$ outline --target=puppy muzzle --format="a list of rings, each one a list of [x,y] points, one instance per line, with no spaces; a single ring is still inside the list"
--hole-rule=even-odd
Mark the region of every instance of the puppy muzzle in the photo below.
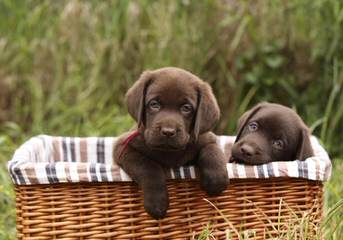
[[[254,165],[263,164],[271,161],[269,154],[265,153],[260,147],[257,143],[244,141],[243,140],[234,144],[232,148],[232,153],[231,160],[229,161],[244,164]]]
[[[168,151],[174,151],[181,150],[185,149],[190,140],[190,136],[189,134],[185,134],[184,131],[172,128],[155,128],[157,129],[149,130],[150,129],[145,130],[144,135],[145,141],[148,147],[152,148],[152,149]]]

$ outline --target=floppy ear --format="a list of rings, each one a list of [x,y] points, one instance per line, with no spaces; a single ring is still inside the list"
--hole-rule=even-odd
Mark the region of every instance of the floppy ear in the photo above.
[[[314,156],[313,150],[311,144],[309,136],[309,131],[306,129],[304,128],[300,130],[298,143],[296,153],[296,157],[295,159],[303,161],[310,157]]]
[[[148,86],[151,83],[152,79],[152,72],[150,71],[144,71],[141,75],[140,77],[128,91],[126,94],[126,102],[127,100],[128,111],[132,117],[137,121],[138,127],[145,124],[145,98]]]
[[[220,112],[218,104],[215,98],[211,88],[209,84],[205,83],[201,83],[199,87],[198,92],[197,109],[194,121],[193,133],[195,140],[201,134],[213,129],[215,125],[218,121],[220,116]]]
[[[244,128],[251,118],[263,107],[263,103],[257,105],[248,111],[243,114],[240,118],[238,122],[238,126],[237,135],[235,141],[235,143],[238,142],[238,141],[240,138]]]

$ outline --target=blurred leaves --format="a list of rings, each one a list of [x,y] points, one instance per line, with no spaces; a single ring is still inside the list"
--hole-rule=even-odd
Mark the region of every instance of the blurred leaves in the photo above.
[[[0,45],[2,52],[0,59],[0,122],[13,122],[20,126],[25,133],[57,132],[61,134],[116,134],[123,130],[112,128],[109,120],[99,128],[98,119],[111,118],[121,126],[128,127],[124,99],[125,92],[143,70],[170,65],[179,66],[192,71],[211,83],[224,115],[217,129],[218,133],[233,134],[236,122],[227,119],[238,119],[239,113],[234,109],[243,109],[240,105],[251,88],[257,90],[244,106],[249,107],[261,100],[275,101],[296,108],[309,125],[322,118],[322,113],[326,111],[326,101],[314,103],[319,93],[327,100],[333,88],[333,58],[342,63],[341,45],[332,43],[341,39],[342,5],[334,1],[301,1],[295,0],[286,2],[262,1],[247,1],[236,3],[213,0],[197,2],[193,1],[113,1],[99,2],[74,0],[57,2],[43,1],[5,1],[0,4],[0,12],[5,19],[0,26]],[[328,147],[340,142],[333,137]],[[317,134],[323,131],[320,123],[315,130]],[[336,117],[337,125],[342,124],[342,117]],[[333,148],[334,154],[341,150]],[[314,16],[305,13],[312,11]]]

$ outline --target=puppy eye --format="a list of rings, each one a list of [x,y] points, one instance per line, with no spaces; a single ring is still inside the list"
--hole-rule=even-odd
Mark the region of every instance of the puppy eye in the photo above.
[[[161,106],[159,102],[156,100],[151,100],[148,105],[150,109],[156,111],[160,110]]]
[[[184,113],[189,113],[193,111],[193,108],[191,104],[185,104],[181,106],[181,111]]]
[[[283,149],[284,147],[284,142],[281,140],[275,140],[272,142],[273,146],[274,147],[278,149]]]
[[[257,130],[258,128],[258,124],[255,122],[251,122],[251,124],[250,122],[248,126],[249,130],[249,131],[253,132]]]

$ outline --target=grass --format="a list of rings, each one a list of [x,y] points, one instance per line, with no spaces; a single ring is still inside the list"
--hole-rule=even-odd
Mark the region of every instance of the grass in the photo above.
[[[287,220],[281,218],[273,221],[256,205],[251,209],[254,215],[259,216],[259,221],[270,224],[270,227],[265,229],[264,238],[267,239],[275,239],[292,240],[297,239],[301,240],[326,239],[340,239],[343,235],[342,229],[343,218],[342,220],[343,206],[343,201],[342,197],[337,195],[330,200],[334,202],[337,200],[329,209],[326,202],[325,207],[326,205],[324,220],[321,224],[316,224],[311,221],[311,215],[305,212],[300,216],[294,212],[292,208],[285,202],[280,199],[279,210],[278,216],[281,217],[281,211],[286,212],[291,217]],[[234,227],[229,218],[222,213],[221,209],[217,208],[213,203],[206,199],[203,199],[213,207],[227,224],[229,226],[226,230],[228,240],[233,239],[246,240],[255,238],[256,234],[253,229],[248,229],[243,231],[239,228]],[[208,225],[199,236],[198,239],[209,239],[214,238],[213,236],[218,230]],[[339,178],[334,178],[325,186],[325,190],[328,194],[331,185],[338,184],[334,182]],[[337,172],[335,172],[333,176],[337,176]],[[275,233],[277,233],[278,237],[275,237]],[[339,168],[342,168],[342,164]],[[313,233],[314,230],[315,236]]]
[[[0,212],[0,239],[14,239],[15,229],[14,192],[5,166],[16,148],[29,137],[39,134],[88,136],[92,135],[111,136],[124,132],[134,123],[127,113],[123,98],[126,91],[144,69],[154,68],[170,65],[185,68],[200,76],[211,84],[222,110],[222,116],[215,132],[221,134],[234,134],[237,118],[248,108],[262,100],[277,102],[293,107],[297,110],[325,146],[333,160],[334,168],[332,180],[326,183],[325,208],[327,213],[342,199],[343,141],[341,131],[343,124],[343,74],[343,4],[338,0],[241,1],[237,3],[230,1],[211,0],[199,1],[187,0],[165,1],[144,0],[100,1],[69,1],[1,0],[0,5]],[[339,207],[323,230],[328,239],[341,239],[343,235],[342,211]],[[211,233],[209,226],[203,239]]]

